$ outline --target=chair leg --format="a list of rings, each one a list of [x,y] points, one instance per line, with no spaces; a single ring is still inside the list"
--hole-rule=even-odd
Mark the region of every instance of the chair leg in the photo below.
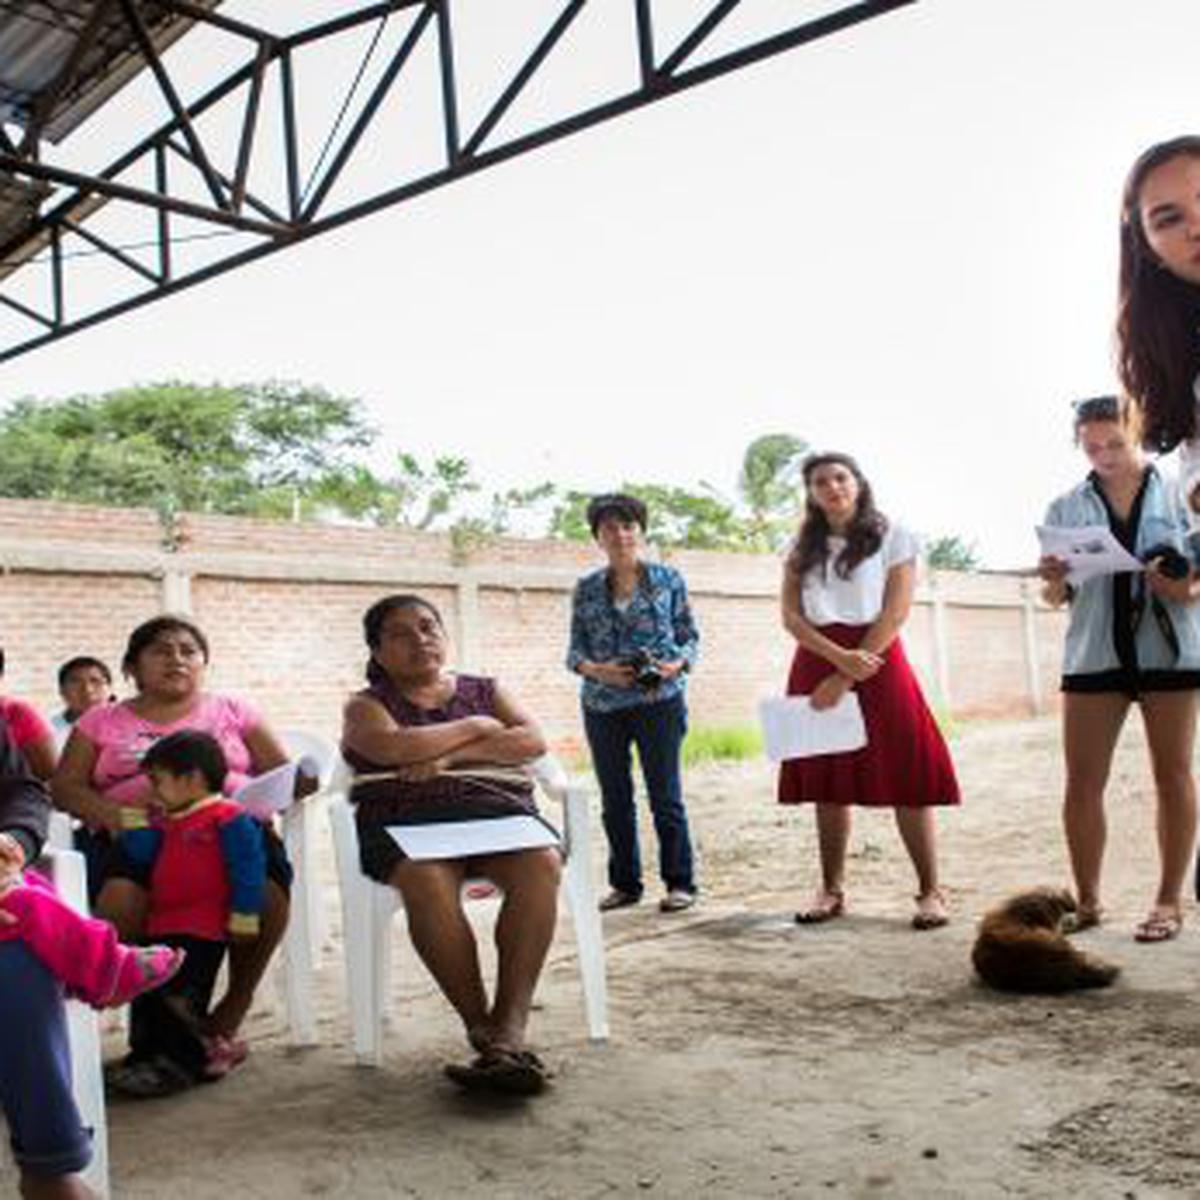
[[[92,1130],[92,1158],[83,1176],[86,1183],[103,1200],[110,1195],[107,1124],[102,1065],[102,1051],[98,1017],[96,1012],[76,1000],[67,1003],[68,1034],[70,1042],[74,1094],[82,1122]],[[50,859],[55,885],[61,897],[79,912],[87,914],[86,868],[82,856],[69,849],[57,849]]]
[[[84,1181],[99,1197],[107,1198],[109,1194],[108,1140],[102,1064],[102,1056],[98,1017],[94,1011],[77,1001],[69,1001],[67,1014],[72,1053],[73,1084],[82,1123],[92,1130],[92,1159],[83,1175]]]
[[[302,806],[295,806],[284,815],[283,823],[285,844],[295,872],[296,884],[282,950],[282,983],[293,1045],[304,1046],[317,1044],[315,1011],[312,992],[314,964],[312,946],[313,868],[309,822]]]
[[[570,834],[569,851],[563,874],[563,884],[575,931],[589,1036],[594,1043],[608,1040],[607,996],[602,927],[591,881],[586,808],[586,796],[571,790],[565,798],[566,819]]]

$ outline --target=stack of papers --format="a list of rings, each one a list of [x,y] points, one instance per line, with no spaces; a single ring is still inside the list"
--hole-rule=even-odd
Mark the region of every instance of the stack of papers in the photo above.
[[[760,703],[760,715],[767,757],[776,762],[825,754],[840,753],[860,749],[868,743],[859,700],[855,692],[850,691],[833,707],[818,711],[812,707],[809,697],[799,696],[766,699]]]

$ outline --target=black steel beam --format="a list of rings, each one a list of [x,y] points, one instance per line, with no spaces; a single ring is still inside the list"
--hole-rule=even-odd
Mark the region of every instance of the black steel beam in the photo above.
[[[655,57],[654,0],[631,0],[640,76],[638,87],[497,144],[488,144],[502,118],[534,79],[588,0],[568,0],[464,143],[461,138],[450,0],[385,0],[286,37],[255,36],[255,58],[185,106],[167,79],[163,89],[173,112],[170,118],[97,176],[20,159],[0,143],[0,170],[76,189],[33,224],[24,243],[50,245],[52,317],[15,298],[0,294],[0,304],[40,326],[43,332],[0,350],[0,362],[217,276],[265,256],[535,150],[708,81],[917,2],[913,0],[858,0],[830,13],[694,65],[687,64],[740,0],[719,0],[661,62]],[[360,109],[327,170],[316,164],[313,195],[306,198],[300,182],[300,128],[292,52],[372,21],[384,22],[403,9],[419,9],[393,57]],[[437,20],[439,84],[447,165],[355,202],[332,206],[337,184],[429,24]],[[68,259],[62,248],[63,236],[77,236],[134,274],[140,291],[86,313],[71,313]],[[83,229],[73,215],[106,200],[152,209],[157,219],[157,273],[125,252],[126,248]],[[268,74],[279,70],[276,120],[282,121],[284,161],[275,188],[287,196],[286,220],[255,196],[263,181],[254,172],[254,150]],[[237,156],[232,180],[214,168],[195,134],[194,120],[244,85],[249,87],[230,158]],[[222,231],[254,234],[264,239],[180,274],[172,249],[179,239],[172,218],[177,215],[205,222],[218,237]],[[166,150],[174,150],[205,178],[216,205],[202,205],[175,193]],[[154,190],[123,183],[116,178],[149,157],[154,172]],[[331,145],[366,65],[365,60],[325,146]],[[192,0],[172,0],[171,8],[188,17]],[[267,220],[246,217],[243,209],[253,208]],[[133,0],[119,0],[128,12]]]

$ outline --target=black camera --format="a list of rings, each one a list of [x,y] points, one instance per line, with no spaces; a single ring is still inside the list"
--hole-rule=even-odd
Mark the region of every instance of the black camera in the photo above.
[[[1158,568],[1161,574],[1172,580],[1179,580],[1187,578],[1190,573],[1190,563],[1187,557],[1174,547],[1166,543],[1162,543],[1151,548],[1141,556],[1143,561],[1148,563],[1154,560],[1158,560]]]
[[[637,687],[646,691],[651,691],[659,687],[663,681],[663,677],[654,658],[645,649],[639,649],[626,659],[622,660],[623,664],[632,668],[634,673],[634,682]]]

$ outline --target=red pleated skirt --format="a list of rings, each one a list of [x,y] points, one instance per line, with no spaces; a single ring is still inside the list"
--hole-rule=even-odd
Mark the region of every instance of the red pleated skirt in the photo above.
[[[868,743],[859,750],[788,760],[781,764],[778,787],[778,802],[789,804],[810,802],[883,807],[915,807],[959,804],[960,792],[948,749],[926,702],[898,637],[884,653],[884,664],[872,678],[854,685],[863,711]],[[799,647],[793,661],[787,688],[788,695],[807,695],[835,669],[812,651]],[[857,647],[869,627],[834,624],[820,627],[820,632],[843,647]]]

